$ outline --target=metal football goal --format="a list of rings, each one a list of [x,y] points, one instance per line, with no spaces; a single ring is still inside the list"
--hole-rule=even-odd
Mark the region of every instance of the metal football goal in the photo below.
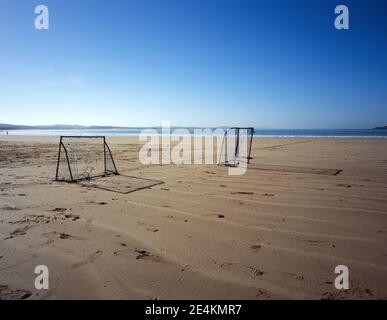
[[[251,150],[254,131],[254,127],[247,127],[243,128],[239,127],[234,127],[227,129],[223,137],[218,163],[219,165],[234,166],[238,165],[241,161],[249,163],[251,156]]]
[[[104,136],[61,136],[60,138],[55,180],[60,181],[75,182],[83,180],[88,180],[94,177],[101,177],[111,175],[118,175],[118,173],[112,154]]]

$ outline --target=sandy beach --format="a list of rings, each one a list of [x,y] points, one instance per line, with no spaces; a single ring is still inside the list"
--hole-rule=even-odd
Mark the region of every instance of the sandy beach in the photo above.
[[[138,159],[139,143],[136,137],[107,137],[121,177],[104,182],[123,190],[132,183],[148,179],[163,183],[127,194],[103,190],[86,185],[53,182],[58,151],[58,137],[16,136],[0,136],[0,299],[297,299],[387,299],[387,139],[304,139],[254,138],[251,164],[245,175],[229,176],[225,167],[213,165],[142,165]],[[36,290],[34,268],[38,265],[47,265],[50,273],[50,290]],[[342,291],[334,289],[336,265],[345,265],[349,268],[350,289]]]

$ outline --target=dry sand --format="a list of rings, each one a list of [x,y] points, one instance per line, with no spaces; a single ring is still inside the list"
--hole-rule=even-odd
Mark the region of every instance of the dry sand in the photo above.
[[[244,176],[229,176],[225,167],[210,165],[166,165],[143,166],[138,161],[139,145],[135,137],[107,138],[119,170],[126,175],[163,181],[160,185],[127,194],[117,193],[84,186],[53,181],[58,147],[58,137],[1,136],[0,142],[0,299],[67,299],[92,298],[156,299],[270,299],[287,298],[296,299],[387,298],[387,139],[254,139],[251,166]],[[341,264],[349,266],[350,290],[339,291],[334,288],[335,267]],[[50,272],[50,290],[35,290],[35,265],[47,265]],[[130,177],[121,177],[116,186],[123,187],[133,181]],[[333,175],[334,171],[321,169],[341,169],[341,174]]]

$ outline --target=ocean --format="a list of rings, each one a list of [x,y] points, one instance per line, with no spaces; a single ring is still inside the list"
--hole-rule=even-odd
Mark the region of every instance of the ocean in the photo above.
[[[387,130],[379,129],[317,129],[255,129],[254,135],[255,137],[278,138],[387,138]],[[121,136],[137,136],[141,132],[142,128],[132,128],[128,129],[63,129],[59,130],[55,129],[39,129],[17,130],[8,130],[9,135],[26,135],[49,136],[72,135],[86,135]],[[187,130],[191,133],[193,132],[194,128],[182,128]],[[175,128],[171,128],[171,134],[178,134],[174,132]],[[0,131],[0,135],[5,135],[6,131]],[[160,129],[154,129],[159,132],[160,132]]]

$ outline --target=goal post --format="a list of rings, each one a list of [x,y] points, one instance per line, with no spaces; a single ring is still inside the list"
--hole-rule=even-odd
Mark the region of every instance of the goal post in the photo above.
[[[105,136],[60,136],[59,148],[58,155],[55,180],[60,181],[75,182],[77,181],[110,175],[118,175],[118,173],[111,151],[106,141]]]
[[[249,164],[251,157],[251,150],[254,131],[254,127],[232,127],[227,129],[223,137],[221,147],[218,163],[220,165],[232,166],[236,166],[239,162],[243,161]]]

